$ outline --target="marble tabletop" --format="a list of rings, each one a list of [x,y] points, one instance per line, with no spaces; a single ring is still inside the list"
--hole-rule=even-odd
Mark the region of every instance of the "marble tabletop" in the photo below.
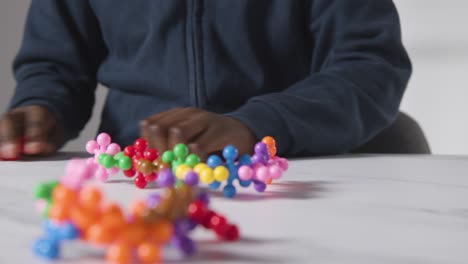
[[[165,258],[167,263],[306,263],[407,264],[464,264],[468,263],[468,157],[444,156],[349,156],[298,160],[292,161],[289,170],[280,181],[272,185],[265,194],[258,195],[250,189],[244,189],[233,201],[214,196],[212,206],[240,226],[242,239],[235,243],[218,243],[210,232],[202,230],[195,232],[193,237],[199,241],[199,252],[192,259],[182,260],[175,254],[170,253]],[[0,162],[0,173],[2,177],[0,207],[0,264],[47,263],[32,255],[30,248],[35,238],[41,234],[40,217],[35,213],[31,190],[36,183],[60,177],[67,158],[75,155],[62,155],[38,161]],[[115,177],[108,183],[102,185],[107,196],[125,204],[136,198],[158,190],[138,190],[121,175]],[[53,263],[82,264],[102,263],[102,252],[72,241],[64,247],[64,259]]]

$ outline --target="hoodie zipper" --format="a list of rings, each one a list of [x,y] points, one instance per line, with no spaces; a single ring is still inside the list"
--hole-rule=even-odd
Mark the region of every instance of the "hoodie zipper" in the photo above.
[[[192,72],[190,80],[191,85],[191,94],[192,102],[196,107],[200,107],[203,103],[201,101],[200,92],[201,80],[200,73],[201,75],[200,42],[200,26],[201,4],[202,6],[201,0],[190,0],[189,3],[189,12],[190,38],[189,53],[191,57],[191,70]]]

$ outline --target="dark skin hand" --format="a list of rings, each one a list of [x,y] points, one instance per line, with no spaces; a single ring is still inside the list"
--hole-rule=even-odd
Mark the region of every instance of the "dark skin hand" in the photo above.
[[[165,112],[151,116],[140,122],[140,126],[141,136],[146,139],[151,147],[155,148],[161,153],[168,149],[172,149],[176,144],[181,143],[187,144],[191,152],[197,154],[204,160],[208,155],[221,152],[226,145],[233,145],[237,147],[240,154],[251,153],[256,142],[256,137],[250,129],[238,120],[232,118],[195,108],[176,108]]]
[[[28,155],[48,155],[54,153],[63,143],[63,129],[59,124],[54,114],[49,111],[46,107],[34,105],[35,106],[29,106],[17,108],[10,111],[3,115],[0,119],[0,159],[12,160],[17,159],[23,154]],[[22,147],[22,142],[24,138],[24,147]]]

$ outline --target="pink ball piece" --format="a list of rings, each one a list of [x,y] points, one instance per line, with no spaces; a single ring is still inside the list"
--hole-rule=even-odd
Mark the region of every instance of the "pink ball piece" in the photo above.
[[[247,166],[243,165],[245,166],[241,166],[238,170],[238,175],[241,180],[246,181],[251,180],[254,171],[253,170],[251,167]]]
[[[47,204],[45,200],[41,199],[36,202],[35,207],[36,212],[41,214],[45,209],[46,208],[46,204]]]
[[[111,138],[109,134],[105,133],[100,133],[97,137],[96,142],[100,145],[101,149],[101,150],[105,150],[107,147],[111,142]]]
[[[101,167],[96,171],[95,178],[100,181],[103,182],[107,181],[107,180],[109,176],[109,175],[106,169]]]
[[[95,154],[95,152],[99,150],[99,145],[96,140],[91,140],[87,142],[86,147],[85,147],[87,152],[90,154]]]
[[[270,177],[268,167],[264,166],[260,166],[256,171],[256,178],[260,181],[264,182],[268,181]]]
[[[106,153],[112,156],[116,155],[117,153],[121,151],[121,147],[119,145],[115,143],[111,143],[108,147],[107,146]]]
[[[277,179],[281,178],[283,172],[282,168],[278,165],[272,165],[268,167],[269,173],[269,174],[272,179]]]
[[[114,175],[118,173],[119,172],[119,168],[117,167],[112,167],[114,168],[107,169],[108,174],[110,175]]]
[[[79,159],[74,158],[76,159],[71,159],[67,164],[65,168],[65,172],[64,177],[81,178],[81,174],[93,173],[91,172],[90,171],[90,167],[87,160]]]
[[[97,166],[98,163],[97,162],[95,157],[91,157],[87,159],[86,160],[86,165],[89,166],[93,166],[93,167]]]
[[[60,179],[60,184],[69,188],[72,189],[76,190],[80,188],[83,181],[81,178],[75,178],[71,176],[65,176]]]
[[[285,158],[278,158],[279,165],[282,169],[284,171],[288,170],[289,164],[288,165],[288,160]]]

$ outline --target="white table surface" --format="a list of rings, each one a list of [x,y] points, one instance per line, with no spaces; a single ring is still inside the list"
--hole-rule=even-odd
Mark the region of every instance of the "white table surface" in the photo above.
[[[195,232],[194,238],[201,241],[198,254],[193,258],[181,261],[173,254],[168,255],[166,263],[316,263],[397,264],[401,263],[428,264],[468,264],[468,157],[442,156],[355,156],[293,161],[283,179],[269,188],[267,193],[259,195],[250,189],[243,189],[236,199],[213,198],[212,206],[240,226],[242,240],[235,243],[217,243],[212,234],[203,230]],[[46,263],[32,255],[30,248],[35,238],[41,234],[40,217],[35,214],[31,188],[38,182],[57,178],[62,174],[65,162],[52,158],[48,161],[0,162],[1,185],[0,214],[0,264]],[[115,176],[114,182],[103,185],[108,197],[127,204],[132,200],[158,190],[138,190],[122,176]],[[53,263],[74,263],[78,264],[105,263],[100,258],[102,253],[76,242],[70,242],[64,248],[65,259]]]

